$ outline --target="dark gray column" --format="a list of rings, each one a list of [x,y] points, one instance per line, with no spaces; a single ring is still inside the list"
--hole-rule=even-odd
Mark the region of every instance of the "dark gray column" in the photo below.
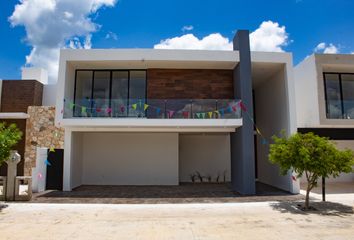
[[[243,126],[237,129],[235,133],[231,133],[231,170],[232,186],[233,190],[243,194],[256,194],[255,183],[255,167],[254,144],[254,127],[252,122],[249,118],[244,116],[243,119]],[[234,70],[234,97],[237,99],[241,99],[246,107],[250,116],[253,116],[252,84],[251,67],[250,45],[249,40],[249,31],[243,30],[237,32],[233,40],[234,50],[239,51],[240,57],[240,62]]]

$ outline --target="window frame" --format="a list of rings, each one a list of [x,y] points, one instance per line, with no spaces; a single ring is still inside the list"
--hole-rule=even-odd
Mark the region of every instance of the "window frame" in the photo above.
[[[354,75],[354,73],[346,72],[323,72],[324,93],[325,95],[326,115],[326,119],[346,119],[344,116],[345,113],[344,108],[343,90],[342,79],[342,75]],[[329,115],[328,101],[327,90],[327,82],[326,76],[327,74],[338,75],[340,99],[341,103],[341,118],[330,118]]]

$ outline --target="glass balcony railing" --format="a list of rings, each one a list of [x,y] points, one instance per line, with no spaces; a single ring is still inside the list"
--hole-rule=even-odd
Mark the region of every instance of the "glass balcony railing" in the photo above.
[[[159,119],[236,119],[241,118],[240,100],[230,99],[128,99],[94,99],[83,99],[74,101],[66,100],[64,102],[63,114],[64,118],[136,118]]]

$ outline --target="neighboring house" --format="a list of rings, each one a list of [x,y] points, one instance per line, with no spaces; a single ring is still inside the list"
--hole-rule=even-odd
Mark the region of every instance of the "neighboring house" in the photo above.
[[[8,124],[14,123],[23,132],[22,138],[17,145],[16,148],[21,156],[21,161],[18,165],[17,172],[18,176],[23,176],[25,172],[24,169],[25,142],[26,136],[26,124],[28,116],[27,111],[29,106],[42,106],[43,86],[46,82],[45,71],[38,69],[25,69],[22,73],[22,80],[0,80],[0,122],[5,122]],[[0,176],[7,176],[7,165],[3,164],[0,168]]]
[[[314,54],[306,59],[295,67],[294,73],[295,79],[296,104],[297,112],[297,127],[299,132],[313,132],[321,136],[328,137],[335,142],[339,148],[345,148],[354,149],[354,55],[330,54]],[[354,181],[354,173],[350,174],[342,174],[339,178],[329,181]]]
[[[80,185],[173,185],[191,181],[190,175],[197,171],[206,176],[211,176],[214,182],[219,175],[219,181],[231,181],[233,190],[246,194],[255,194],[257,181],[268,184],[296,194],[299,190],[299,182],[295,180],[290,172],[285,176],[280,176],[278,167],[270,164],[267,157],[268,153],[270,137],[284,129],[289,134],[296,132],[296,117],[294,84],[292,69],[292,54],[286,53],[249,52],[249,31],[239,31],[234,38],[234,51],[123,49],[96,49],[84,50],[63,49],[60,54],[59,73],[57,87],[56,116],[56,124],[65,129],[64,158],[64,190],[69,191]]]

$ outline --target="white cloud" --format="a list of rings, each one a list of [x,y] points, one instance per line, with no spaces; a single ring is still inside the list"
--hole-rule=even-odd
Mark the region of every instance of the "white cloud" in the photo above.
[[[159,49],[196,49],[201,50],[205,49],[210,50],[232,50],[233,46],[232,42],[228,38],[223,36],[219,33],[214,33],[204,37],[200,39],[192,34],[186,34],[178,37],[170,38],[163,40],[158,44],[154,45],[154,48]],[[279,26],[279,24],[271,21],[267,21],[262,23],[259,28],[250,34],[250,46],[252,51],[264,51],[283,52],[282,46],[283,47],[288,45],[288,34],[287,34],[284,26]]]
[[[206,49],[211,50],[232,50],[232,44],[228,38],[224,37],[219,33],[213,33],[201,39],[199,39],[192,34],[186,34],[179,37],[170,38],[162,41],[158,44],[154,45],[154,49],[193,49],[202,50]]]
[[[319,43],[314,50],[316,52],[324,50],[326,47],[326,43],[322,42],[323,43]]]
[[[288,34],[286,30],[285,26],[279,26],[279,23],[270,21],[264,21],[255,31],[250,34],[250,46],[252,51],[257,51],[280,52],[284,52],[283,47],[288,46]]]
[[[181,30],[184,31],[190,31],[194,29],[195,28],[191,25],[185,25],[187,26],[183,26]]]
[[[335,44],[329,43],[331,44],[324,43],[326,42],[322,42],[320,43],[315,47],[314,52],[315,52],[319,53],[317,52],[328,54],[334,54],[339,53],[339,47],[334,45]]]
[[[113,7],[118,0],[25,0],[20,0],[9,19],[11,26],[24,26],[26,31],[26,41],[32,48],[31,53],[26,58],[26,65],[30,65],[44,68],[48,70],[49,78],[51,82],[56,81],[58,65],[59,49],[67,47],[76,48],[91,48],[91,34],[101,27],[93,22],[90,16],[95,13],[102,7]]]
[[[116,33],[110,31],[106,34],[105,39],[109,39],[118,40],[118,37]]]

